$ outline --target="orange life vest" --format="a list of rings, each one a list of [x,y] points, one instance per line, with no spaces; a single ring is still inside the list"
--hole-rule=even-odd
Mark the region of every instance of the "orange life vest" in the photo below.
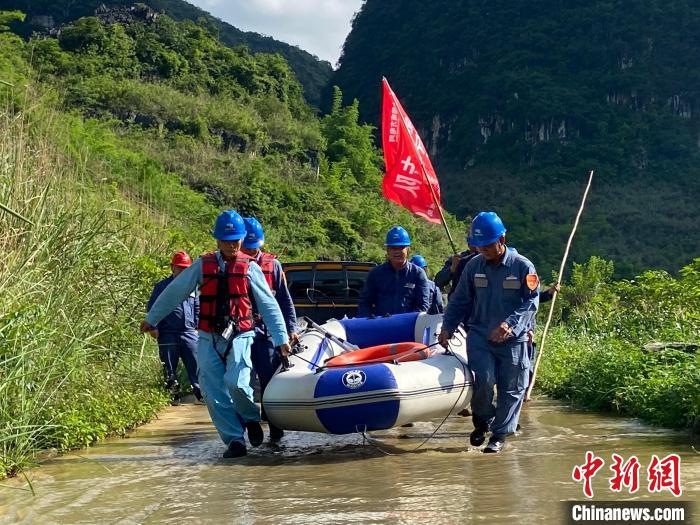
[[[226,273],[221,272],[215,253],[211,252],[202,256],[202,271],[203,283],[200,288],[200,312],[199,329],[207,332],[220,333],[227,327],[229,321],[233,321],[233,326],[240,333],[252,330],[254,326],[252,301],[249,293],[248,270],[251,259],[240,251],[236,256],[236,260],[226,263]],[[225,296],[228,303],[221,311],[217,310],[219,296]]]
[[[258,257],[257,263],[260,267],[271,291],[275,291],[273,287],[274,283],[274,262],[277,256],[273,254],[260,251],[259,258]]]
[[[328,368],[354,366],[375,363],[392,363],[397,364],[403,362],[407,362],[426,359],[433,354],[433,350],[422,343],[412,342],[403,342],[401,343],[385,344],[361,349],[338,355],[329,359],[325,362],[324,366]]]

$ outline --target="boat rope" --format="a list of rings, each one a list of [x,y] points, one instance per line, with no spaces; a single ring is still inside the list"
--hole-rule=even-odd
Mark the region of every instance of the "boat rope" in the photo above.
[[[462,385],[462,388],[454,403],[440,423],[429,436],[422,441],[419,445],[414,448],[397,453],[391,452],[385,448],[383,443],[377,439],[371,436],[367,432],[366,427],[362,429],[356,428],[356,431],[362,435],[363,439],[363,445],[367,443],[382,453],[389,456],[396,456],[402,454],[415,452],[422,448],[429,440],[433,438],[442,427],[452,413],[464,393],[467,384],[466,381],[468,370],[464,362],[456,354],[448,349],[453,345],[458,348],[462,344],[448,343],[448,348],[445,355],[452,355],[459,362],[464,374],[465,380]]]

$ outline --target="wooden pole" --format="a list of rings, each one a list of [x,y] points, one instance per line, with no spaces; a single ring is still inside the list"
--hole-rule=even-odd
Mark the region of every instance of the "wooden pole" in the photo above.
[[[590,170],[588,182],[583,195],[580,207],[577,214],[573,227],[568,240],[563,258],[560,267],[557,280],[557,284],[561,284],[563,273],[568,257],[571,245],[584,208],[587,197],[593,178],[594,170]],[[536,377],[539,365],[544,351],[546,338],[553,315],[557,293],[555,289],[553,295],[547,320],[543,332],[539,350],[532,378],[526,392],[525,400],[529,401]]]
[[[441,220],[446,232],[454,254],[458,253],[454,242],[448,227],[446,223],[444,215],[439,201],[438,200],[433,187],[428,177],[424,166],[422,161],[418,155],[423,175],[425,180],[427,184],[430,189],[433,200],[438,210]]]

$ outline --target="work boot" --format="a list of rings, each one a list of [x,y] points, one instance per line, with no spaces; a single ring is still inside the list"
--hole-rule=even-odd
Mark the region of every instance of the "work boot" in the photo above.
[[[506,444],[506,440],[505,436],[492,435],[487,445],[482,452],[487,453],[499,453],[505,448]]]
[[[413,422],[409,422],[411,423],[407,423],[400,426],[403,428],[410,428],[414,427],[414,423]]]
[[[269,435],[270,443],[279,443],[284,435],[284,431],[281,429],[271,424],[269,426]]]
[[[261,426],[258,421],[249,421],[245,424],[248,435],[248,439],[252,447],[257,447],[261,445],[264,439],[264,434]]]
[[[241,457],[247,455],[247,450],[244,444],[234,440],[235,441],[230,442],[227,449],[223,454],[223,458],[232,458]]]
[[[459,412],[458,411],[458,415],[464,417],[468,417],[472,415],[469,409],[467,408],[465,408]]]
[[[193,393],[195,397],[195,405],[204,405],[205,403],[203,396],[199,387],[193,387]]]
[[[476,447],[480,446],[484,443],[487,430],[482,428],[475,428],[470,435],[470,445]]]

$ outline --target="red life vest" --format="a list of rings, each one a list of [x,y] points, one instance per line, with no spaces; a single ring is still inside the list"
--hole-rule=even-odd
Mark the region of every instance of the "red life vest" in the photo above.
[[[261,251],[258,257],[257,263],[260,267],[271,291],[275,292],[274,287],[274,262],[277,256],[273,254],[264,252]]]
[[[203,283],[200,288],[200,318],[198,328],[207,332],[220,333],[226,326],[216,326],[224,320],[217,318],[217,294],[220,279],[225,279],[228,304],[227,313],[239,333],[254,329],[252,300],[249,294],[249,283],[247,278],[249,263],[252,259],[239,251],[234,261],[229,261],[226,266],[227,270],[225,275],[220,269],[215,253],[211,252],[202,256],[202,273]]]

